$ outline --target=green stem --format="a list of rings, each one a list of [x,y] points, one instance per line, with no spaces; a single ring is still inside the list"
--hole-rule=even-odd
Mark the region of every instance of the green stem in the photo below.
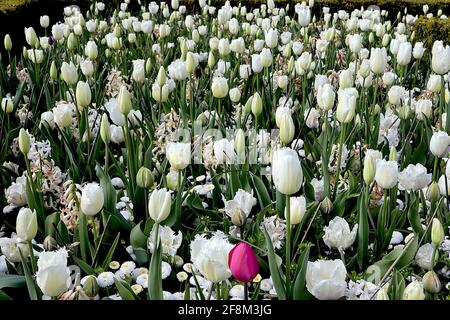
[[[29,253],[31,261],[32,271],[34,275],[37,271],[37,267],[36,258],[35,258],[33,249],[31,239],[29,242],[28,240],[29,251],[30,251]]]
[[[290,292],[290,275],[291,253],[291,234],[290,213],[290,196],[286,194],[286,229],[287,233],[286,238],[286,277],[285,275],[286,281],[286,292]]]

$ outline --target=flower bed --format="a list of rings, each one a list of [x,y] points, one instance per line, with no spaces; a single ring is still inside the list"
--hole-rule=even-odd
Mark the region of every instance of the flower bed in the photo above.
[[[24,28],[25,47],[16,55],[12,49],[19,40],[6,34],[0,69],[1,99],[0,202],[0,298],[79,300],[117,299],[132,300],[158,299],[197,300],[283,299],[414,300],[449,298],[450,269],[449,211],[450,93],[450,46],[431,37],[428,25],[447,24],[447,18],[436,6],[417,17],[407,13],[373,10],[316,8],[317,3],[291,5],[289,15],[284,4],[271,3],[249,7],[225,4],[212,7],[202,0],[188,7],[175,0],[160,5],[154,2],[142,7],[120,3],[118,10],[98,1],[82,12],[78,7],[66,7],[58,20],[47,16],[35,17],[40,26]]]

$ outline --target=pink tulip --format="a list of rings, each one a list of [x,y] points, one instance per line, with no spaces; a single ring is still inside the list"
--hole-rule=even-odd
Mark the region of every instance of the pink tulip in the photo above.
[[[256,255],[253,250],[251,246],[243,242],[239,242],[229,253],[228,260],[228,264],[232,274],[236,279],[242,282],[249,282],[253,280],[259,273],[259,263]]]

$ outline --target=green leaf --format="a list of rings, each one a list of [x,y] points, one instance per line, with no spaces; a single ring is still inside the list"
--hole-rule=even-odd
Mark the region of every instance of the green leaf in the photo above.
[[[90,246],[89,242],[87,224],[87,219],[85,215],[86,214],[80,213],[79,218],[78,232],[80,244],[81,256],[82,260],[86,262],[88,261],[89,251],[89,246]]]
[[[367,259],[368,255],[369,227],[368,218],[368,208],[366,205],[366,197],[364,191],[358,199],[358,232],[357,255],[357,262],[361,271],[364,263]]]
[[[19,275],[13,275],[8,274],[0,276],[0,289],[7,288],[22,288],[26,286],[26,280],[25,276]]]
[[[45,220],[45,235],[47,236],[49,235],[55,238],[55,235],[56,231],[55,226],[57,226],[59,221],[60,221],[60,214],[56,212],[52,214],[47,216]]]
[[[0,291],[0,301],[13,300],[12,298],[1,290]]]
[[[111,261],[114,254],[115,250],[120,238],[120,233],[118,233],[112,245],[111,246],[109,251],[103,263],[103,268],[105,271],[108,267]]]
[[[252,181],[257,194],[257,197],[261,208],[265,208],[266,207],[272,203],[271,200],[270,196],[261,178],[257,176],[253,175],[252,176]]]
[[[123,300],[140,300],[136,295],[131,288],[126,282],[119,280],[116,278],[114,278],[114,282],[119,294]]]
[[[34,282],[33,276],[23,256],[21,251],[19,250],[20,255],[26,282],[26,285],[28,290],[29,296],[31,300],[38,300],[40,295],[40,294],[37,293],[40,292],[36,285],[35,280]]]
[[[310,245],[307,246],[307,247],[301,255],[298,263],[297,270],[297,275],[294,283],[293,292],[293,296],[294,300],[305,300],[306,294],[305,296],[306,286],[306,274],[309,257],[310,249]]]
[[[148,287],[148,296],[150,300],[163,300],[162,277],[162,270],[161,261],[162,263],[161,243],[159,242],[156,249],[152,255],[149,268]]]
[[[75,256],[76,255],[71,255],[71,256],[75,263],[79,266],[82,271],[89,275],[91,275],[96,274],[95,270],[88,264],[81,259]]]
[[[280,300],[286,300],[286,291],[285,284],[281,276],[280,271],[278,267],[274,250],[272,242],[269,235],[265,229],[263,229],[266,241],[266,245],[268,252],[269,263],[269,267],[272,279],[277,295]]]

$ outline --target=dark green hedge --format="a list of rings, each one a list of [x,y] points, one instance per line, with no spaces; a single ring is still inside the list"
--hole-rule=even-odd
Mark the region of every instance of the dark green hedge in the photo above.
[[[421,41],[429,48],[431,48],[434,41],[437,40],[442,40],[445,42],[450,44],[450,19],[445,19],[433,18],[429,19],[423,16],[418,18],[414,27],[416,32],[416,41]]]

